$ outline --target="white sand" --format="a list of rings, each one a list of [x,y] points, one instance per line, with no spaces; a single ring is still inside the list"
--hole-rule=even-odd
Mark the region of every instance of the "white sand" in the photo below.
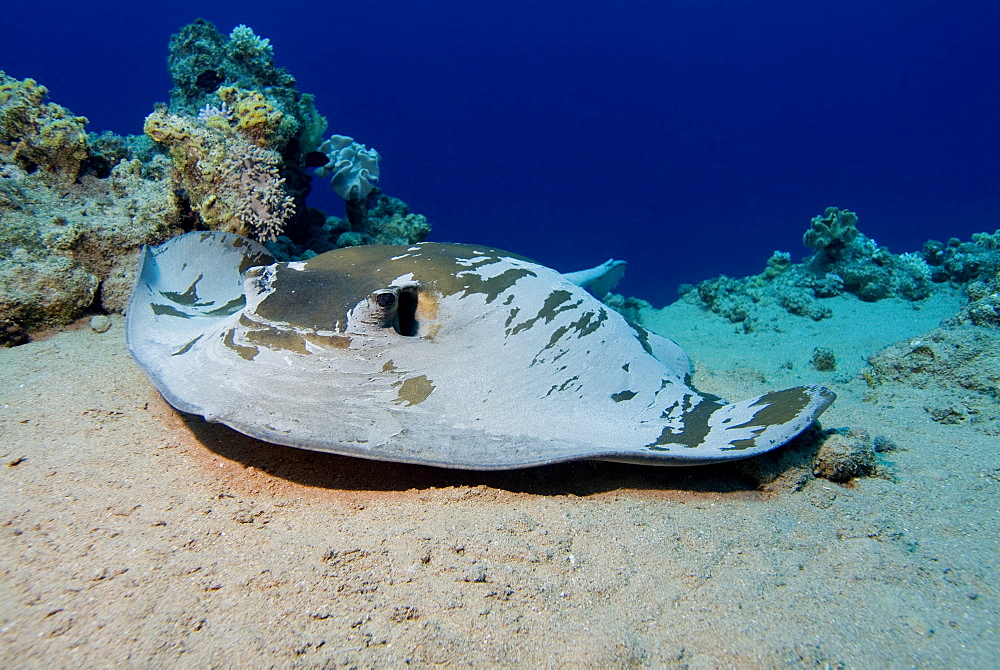
[[[586,462],[510,473],[481,474],[357,460],[272,446],[171,410],[125,353],[121,318],[104,335],[82,328],[0,353],[0,664],[5,667],[192,666],[396,667],[404,665],[559,667],[995,667],[1000,658],[998,578],[999,439],[974,425],[936,423],[923,408],[931,396],[952,403],[958,391],[913,389],[889,382],[872,388],[856,377],[865,357],[889,342],[918,336],[955,311],[954,297],[936,297],[920,310],[890,301],[872,305],[838,297],[833,318],[818,323],[776,312],[761,331],[746,335],[720,318],[679,302],[646,320],[679,341],[697,362],[696,385],[732,398],[807,381],[827,382],[841,397],[822,419],[824,426],[850,426],[887,436],[902,448],[886,455],[895,479],[867,478],[845,487],[815,478],[802,489],[760,493],[730,466],[678,470]],[[807,364],[814,346],[832,347],[840,361],[836,373],[818,373]]]

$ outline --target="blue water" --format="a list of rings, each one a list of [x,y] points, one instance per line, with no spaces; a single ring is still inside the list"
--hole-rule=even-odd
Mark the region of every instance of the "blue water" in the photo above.
[[[90,119],[89,129],[138,134],[155,101],[165,101],[171,86],[165,63],[169,34],[202,16],[226,33],[242,22],[272,42],[277,64],[287,68],[330,120],[330,129],[377,148],[382,156],[382,188],[430,217],[433,240],[476,242],[508,248],[565,271],[619,256],[631,262],[622,291],[661,304],[674,300],[677,283],[758,271],[775,248],[802,255],[801,236],[810,218],[832,204],[859,212],[861,230],[896,252],[916,249],[928,238],[962,237],[1000,227],[1000,6],[996,0],[843,0],[833,3],[719,0],[514,1],[198,2],[144,3],[115,1],[6,3],[0,13],[0,68],[19,78],[32,77],[50,88],[51,99]],[[317,182],[308,203],[340,212],[341,205],[326,185]]]

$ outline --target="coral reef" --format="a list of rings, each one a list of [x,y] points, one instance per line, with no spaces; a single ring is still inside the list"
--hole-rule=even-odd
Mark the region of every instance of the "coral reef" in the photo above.
[[[857,229],[857,214],[830,206],[822,216],[814,217],[803,238],[803,243],[815,253],[803,263],[816,275],[834,275],[842,280],[844,290],[866,301],[875,301],[894,296],[914,301],[929,297],[932,285],[930,266],[917,254],[904,254],[896,257],[883,247],[878,246]]]
[[[832,207],[813,219],[802,240],[813,253],[798,264],[792,263],[788,252],[775,251],[761,274],[743,278],[717,277],[693,286],[682,287],[681,299],[699,304],[750,332],[754,329],[759,305],[778,304],[790,313],[819,321],[831,316],[831,308],[822,300],[847,293],[869,302],[890,298],[898,298],[916,302],[929,297],[936,287],[945,283],[964,286],[973,304],[958,317],[980,325],[1000,324],[1000,280],[996,277],[1000,269],[1000,234],[976,234],[971,242],[950,241],[946,244],[932,241],[925,244],[922,251],[895,255],[865,236],[857,227],[858,217],[853,212]]]
[[[940,282],[947,281],[962,285],[970,302],[955,319],[955,324],[968,323],[1000,329],[1000,229],[991,234],[985,233],[975,233],[969,243],[953,238],[946,244],[936,241],[927,241],[921,253],[926,262],[931,266],[933,280]]]
[[[316,110],[312,96],[298,93],[293,76],[274,64],[272,46],[244,25],[235,27],[227,39],[208,21],[199,20],[181,29],[171,40],[168,63],[174,83],[169,108],[157,110],[147,118],[145,132],[168,152],[174,162],[176,187],[186,208],[197,218],[196,226],[242,233],[262,241],[274,242],[273,249],[282,259],[294,259],[344,246],[377,243],[410,243],[424,239],[430,230],[425,218],[410,213],[401,202],[383,197],[373,184],[379,178],[378,153],[339,134],[320,144],[327,122]],[[346,220],[309,210],[304,201],[310,182],[305,166],[317,166],[316,175],[331,177],[332,186],[346,202]]]
[[[274,64],[273,50],[268,40],[257,37],[247,26],[236,26],[227,39],[211,23],[199,19],[171,36],[168,64],[173,82],[169,107],[156,109],[146,120],[144,132],[165,149],[174,161],[176,186],[202,227],[237,232],[262,240],[273,240],[293,222],[300,223],[309,183],[304,156],[316,146],[326,127],[326,119],[317,113],[312,96],[300,94],[290,73]]]
[[[145,132],[168,152],[175,165],[175,187],[198,227],[236,232],[269,242],[280,258],[292,260],[343,246],[377,243],[410,243],[424,239],[430,230],[424,217],[410,213],[403,202],[382,196],[373,184],[379,177],[377,153],[339,134],[320,144],[327,122],[316,110],[311,96],[297,92],[294,78],[274,64],[272,45],[245,26],[237,26],[227,38],[208,22],[201,19],[181,29],[171,40],[168,63],[174,83],[169,108],[157,110],[146,119]],[[345,220],[306,208],[304,199],[310,188],[306,165],[316,167],[317,176],[330,176],[335,190],[347,203]]]
[[[199,19],[183,28],[170,39],[168,65],[174,86],[170,94],[169,113],[193,118],[202,109],[225,103],[229,106],[240,130],[256,140],[261,147],[273,149],[284,155],[313,151],[319,144],[327,125],[326,119],[316,111],[314,97],[297,91],[294,78],[284,69],[274,65],[273,49],[268,40],[260,38],[247,26],[241,25],[233,29],[227,39],[208,21]]]
[[[0,228],[0,344],[17,344],[28,340],[30,331],[71,322],[89,310],[122,311],[128,299],[137,252],[141,245],[159,243],[182,229],[163,158],[143,163],[132,158],[131,143],[109,135],[87,137],[84,117],[75,116],[63,107],[45,100],[47,89],[29,78],[20,82],[0,72]]]
[[[46,99],[47,89],[31,79],[20,81],[0,73],[0,345],[26,342],[33,331],[68,323],[89,312],[123,312],[128,300],[138,251],[143,244],[156,244],[186,230],[211,228],[244,234],[269,243],[285,261],[303,258],[340,246],[375,243],[406,244],[424,240],[430,229],[425,217],[411,213],[405,204],[369,186],[346,191],[360,196],[361,226],[304,206],[311,179],[304,168],[321,142],[327,122],[316,110],[312,96],[297,92],[293,77],[274,64],[272,46],[245,26],[237,26],[227,38],[206,21],[196,21],[172,36],[168,63],[174,84],[169,107],[159,106],[146,118],[143,136],[120,136],[113,133],[86,134],[87,120]],[[377,164],[364,175],[358,170],[357,179],[377,179]],[[360,158],[377,160],[377,153],[359,151]]]
[[[145,166],[139,160],[122,160],[104,180],[88,174],[76,183],[66,185],[59,176],[56,188],[43,170],[28,174],[17,165],[0,165],[0,251],[0,327],[0,344],[16,344],[28,341],[30,331],[68,323],[91,309],[120,312],[124,309],[130,293],[138,251],[143,244],[156,244],[181,231],[174,194],[162,159]]]
[[[147,117],[144,128],[148,136],[168,149],[174,166],[175,189],[183,192],[187,203],[203,225],[211,229],[237,233],[264,241],[276,239],[295,212],[295,201],[284,190],[285,178],[281,176],[282,159],[278,153],[258,146],[247,136],[230,126],[230,122],[224,114],[203,114],[202,118],[177,116],[162,108]]]
[[[88,119],[74,115],[60,105],[45,102],[48,90],[31,79],[19,81],[0,71],[0,162],[9,165],[16,165],[26,173],[32,174],[38,171],[48,176],[48,184],[68,187],[77,179],[83,163],[89,155],[85,125]]]

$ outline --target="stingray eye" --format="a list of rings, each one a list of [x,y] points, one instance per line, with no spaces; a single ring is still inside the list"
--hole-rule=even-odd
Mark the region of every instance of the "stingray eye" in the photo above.
[[[393,293],[387,292],[381,293],[376,296],[376,302],[379,307],[386,308],[390,307],[396,303],[396,297]]]

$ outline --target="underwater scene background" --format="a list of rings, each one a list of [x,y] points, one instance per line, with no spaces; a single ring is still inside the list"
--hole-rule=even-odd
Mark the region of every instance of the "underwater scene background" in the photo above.
[[[993,0],[840,1],[620,0],[125,3],[7,2],[0,6],[0,633],[0,667],[175,667],[987,668],[1000,666],[1000,516],[1000,159],[1000,2]],[[570,448],[602,430],[612,456],[639,420],[671,445],[670,416],[624,384],[601,399],[624,414],[597,422],[580,389],[640,372],[621,352],[637,345],[665,365],[657,394],[676,378],[708,399],[769,398],[802,386],[835,401],[791,441],[753,459],[682,468],[587,460],[514,470],[459,470],[488,400],[530,458],[552,443],[553,423],[566,423]],[[609,294],[618,272],[576,273],[578,300],[554,272],[555,291],[471,294],[505,313],[453,310],[451,323],[488,327],[450,339],[442,285],[480,282],[478,270],[436,276],[417,300],[394,280],[399,306],[365,284],[379,267],[360,261],[335,292],[306,272],[330,260],[400,252],[358,245],[424,241],[496,245],[566,273],[623,258],[629,271]],[[220,343],[238,367],[193,363],[177,380],[276,429],[301,410],[333,444],[356,438],[347,408],[371,410],[371,460],[261,441],[227,428],[212,409],[176,409],[157,390],[157,366]],[[389,436],[421,456],[411,412],[426,411],[425,445],[456,450],[432,466],[381,460]],[[222,254],[160,257],[137,276],[137,261],[215,237],[250,252],[227,275]],[[339,313],[387,339],[385,363],[337,329]],[[164,346],[144,365],[127,330],[144,315],[161,316],[145,332]],[[682,454],[717,416],[685,405]],[[755,432],[786,414],[753,401],[754,419],[729,428]],[[376,375],[409,375],[365,399],[346,380],[371,389]],[[275,257],[283,277],[302,275],[306,290],[250,266]],[[434,353],[407,367],[399,339]],[[232,320],[212,336],[193,314]],[[233,295],[209,303],[218,272]],[[242,238],[184,232],[236,232],[266,244],[267,254]],[[249,304],[268,285],[285,302]],[[559,393],[569,398],[558,412],[542,401]],[[546,382],[537,348],[556,366]],[[541,389],[514,411],[510,399]],[[487,456],[509,455],[491,438]],[[592,329],[613,322],[625,336]],[[289,378],[292,358],[306,373]]]
[[[224,35],[243,23],[273,46],[275,65],[288,69],[299,91],[311,94],[331,133],[349,135],[382,155],[380,187],[429,219],[431,240],[494,244],[567,272],[614,257],[631,264],[619,291],[662,305],[676,300],[678,284],[756,272],[776,248],[797,260],[808,251],[800,240],[811,219],[830,205],[857,211],[861,230],[896,253],[919,250],[927,239],[961,238],[996,228],[1000,219],[1000,125],[996,121],[1000,92],[1000,3],[977,0],[810,3],[772,2],[520,2],[193,3],[142,4],[116,1],[97,3],[7,3],[0,15],[0,68],[16,79],[31,77],[49,89],[49,99],[90,120],[87,131],[140,135],[155,102],[166,101],[172,84],[166,64],[169,36],[199,16],[213,22]],[[320,180],[315,180],[307,204],[338,214],[344,203]]]

